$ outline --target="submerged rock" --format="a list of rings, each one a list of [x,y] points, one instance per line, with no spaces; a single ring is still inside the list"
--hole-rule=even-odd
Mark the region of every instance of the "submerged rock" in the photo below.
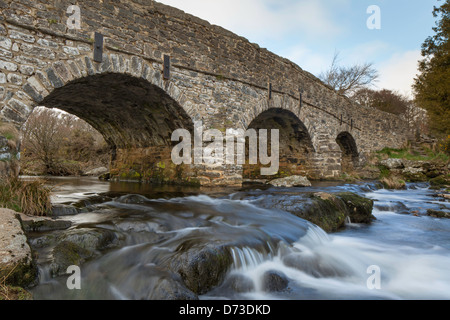
[[[209,244],[204,246],[194,246],[184,251],[180,248],[176,254],[172,258],[168,264],[168,268],[174,272],[180,275],[187,288],[196,294],[204,294],[222,282],[233,261],[231,254],[226,247],[218,245]]]
[[[344,271],[344,266],[340,268],[340,267],[324,259],[319,256],[314,254],[300,253],[294,253],[287,255],[283,258],[283,262],[286,266],[298,269],[316,278],[332,278],[349,276],[348,272]]]
[[[52,206],[51,215],[53,217],[65,216],[76,215],[81,212],[80,211],[80,210],[73,206],[69,205],[60,204],[56,204]]]
[[[61,242],[53,249],[52,254],[53,257],[51,265],[51,273],[53,277],[65,275],[68,267],[73,265],[77,266],[81,266],[85,261],[93,256],[92,252],[81,247],[71,242],[64,241]]]
[[[289,281],[285,275],[279,271],[274,270],[270,270],[270,271],[265,272],[262,278],[262,289],[267,292],[278,292],[287,289],[289,282]]]
[[[296,175],[297,176],[291,176],[284,178],[277,179],[269,181],[268,184],[269,184],[276,187],[309,187],[311,186],[311,182],[305,177]]]
[[[253,281],[249,278],[241,274],[233,274],[229,276],[228,276],[224,283],[221,287],[222,289],[224,288],[232,291],[238,293],[245,293],[253,291],[255,288]]]
[[[187,288],[180,282],[172,279],[163,278],[158,281],[158,283],[153,289],[148,299],[151,300],[199,300],[198,296]]]
[[[65,242],[70,242],[79,246],[84,249],[91,251],[99,250],[103,250],[109,248],[115,247],[119,244],[120,240],[117,234],[113,231],[99,228],[92,229],[84,228],[82,229],[75,229],[61,235],[57,240]]]
[[[430,209],[427,210],[427,215],[432,217],[439,218],[450,218],[450,213],[448,212],[436,210]]]

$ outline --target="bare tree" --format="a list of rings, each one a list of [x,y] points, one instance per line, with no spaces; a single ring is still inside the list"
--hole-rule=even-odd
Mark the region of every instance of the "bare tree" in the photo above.
[[[366,89],[361,89],[354,92],[351,98],[358,103],[365,106],[374,108],[390,113],[398,115],[402,115],[406,113],[411,102],[407,97],[395,91],[385,89],[377,91],[365,88]]]
[[[378,79],[379,75],[376,69],[374,68],[372,63],[357,64],[350,66],[339,66],[339,54],[337,51],[333,58],[332,64],[328,70],[320,74],[319,77],[322,81],[336,90],[340,94],[348,96],[353,95],[356,91],[367,87]]]
[[[40,109],[32,116],[27,121],[22,129],[23,139],[23,147],[24,155],[33,155],[34,159],[41,162],[45,167],[45,173],[50,173],[53,169],[58,161],[58,156],[63,140],[66,135],[62,132],[64,127],[60,126],[61,119],[49,109]]]
[[[108,147],[101,134],[84,121],[70,114],[60,111],[44,108],[37,108],[28,119],[22,129],[23,142],[22,147],[23,152],[22,163],[24,168],[30,168],[33,173],[35,169],[43,174],[62,175],[77,174],[82,168],[91,164],[96,167],[105,163],[107,158],[108,151]]]

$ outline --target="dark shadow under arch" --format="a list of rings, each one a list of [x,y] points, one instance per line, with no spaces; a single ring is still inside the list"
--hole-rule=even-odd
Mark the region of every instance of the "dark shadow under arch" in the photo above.
[[[176,142],[171,141],[172,133],[177,129],[186,129],[193,133],[193,121],[180,104],[168,95],[165,91],[142,78],[137,78],[130,75],[114,73],[105,73],[84,77],[70,82],[59,88],[54,89],[39,105],[49,108],[56,108],[74,115],[84,120],[101,134],[110,147],[111,151],[111,176],[118,177],[118,180],[135,180],[162,183],[184,179],[183,175],[189,170],[188,166],[172,167],[171,156],[171,151]]]
[[[171,145],[170,137],[173,131],[179,128],[193,130],[193,122],[182,107],[163,90],[144,79],[134,77],[130,75],[111,73],[105,73],[86,77],[72,81],[50,93],[40,104],[48,108],[57,108],[73,114],[86,121],[102,134],[107,142],[113,147],[117,148]]]
[[[299,175],[310,176],[311,172],[312,160],[313,153],[315,152],[310,135],[306,127],[300,119],[293,112],[280,108],[272,108],[263,112],[250,123],[248,129],[265,129],[269,130],[274,129],[279,129],[280,141],[280,167],[277,175],[273,176],[260,176],[260,172],[261,164],[255,165],[248,164],[244,165],[243,175],[244,179],[272,179],[277,177],[281,177],[293,175]]]
[[[358,167],[359,159],[359,154],[357,146],[355,140],[352,135],[348,132],[341,132],[336,139],[337,144],[339,145],[342,153],[341,163],[342,171],[345,172],[350,172]]]

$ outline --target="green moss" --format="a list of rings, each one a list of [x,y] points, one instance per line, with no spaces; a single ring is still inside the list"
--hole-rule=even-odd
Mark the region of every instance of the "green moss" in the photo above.
[[[439,176],[430,180],[430,184],[437,187],[446,186],[450,185],[450,179],[449,175],[446,176],[442,175],[440,176]]]
[[[55,19],[49,19],[47,20],[49,24],[50,25],[56,24],[59,22]]]
[[[31,285],[36,281],[37,275],[37,270],[35,262],[33,261],[24,260],[24,261],[19,262],[16,266],[9,269],[2,269],[0,272],[0,279],[4,279],[4,282],[6,285],[22,287],[27,287]]]
[[[158,162],[157,167],[161,169],[165,169],[166,167],[165,163],[163,162]]]
[[[15,286],[2,286],[0,289],[0,301],[5,300],[16,300],[20,301],[27,300],[32,300],[32,294],[23,288]]]
[[[391,174],[390,170],[385,166],[381,165],[379,165],[378,168],[380,170],[380,174],[379,179],[388,178]]]
[[[71,242],[63,241],[58,244],[53,250],[53,256],[54,260],[52,266],[52,274],[55,276],[65,274],[68,267],[72,265],[80,266],[84,262],[93,255],[93,253]]]
[[[445,153],[439,152],[435,152],[427,148],[423,148],[427,155],[421,155],[413,151],[408,148],[399,149],[389,148],[385,148],[375,153],[379,155],[386,155],[390,158],[403,159],[417,161],[426,161],[437,160],[447,162],[450,160],[450,156],[446,155]]]

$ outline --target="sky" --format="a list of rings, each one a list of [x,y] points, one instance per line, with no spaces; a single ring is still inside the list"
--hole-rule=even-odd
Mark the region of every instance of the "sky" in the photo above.
[[[372,63],[380,75],[379,79],[374,85],[374,89],[389,89],[412,97],[411,85],[417,73],[418,62],[421,58],[421,45],[427,37],[433,35],[432,29],[435,25],[435,19],[432,14],[433,6],[440,6],[443,1],[433,0],[159,0],[159,2],[173,6],[231,31],[275,53],[292,61],[305,70],[317,76],[330,67],[334,54],[339,52],[339,65],[348,66],[360,63]],[[367,11],[372,6],[378,6],[380,15],[373,11]],[[378,24],[379,28],[369,29],[368,25]]]

